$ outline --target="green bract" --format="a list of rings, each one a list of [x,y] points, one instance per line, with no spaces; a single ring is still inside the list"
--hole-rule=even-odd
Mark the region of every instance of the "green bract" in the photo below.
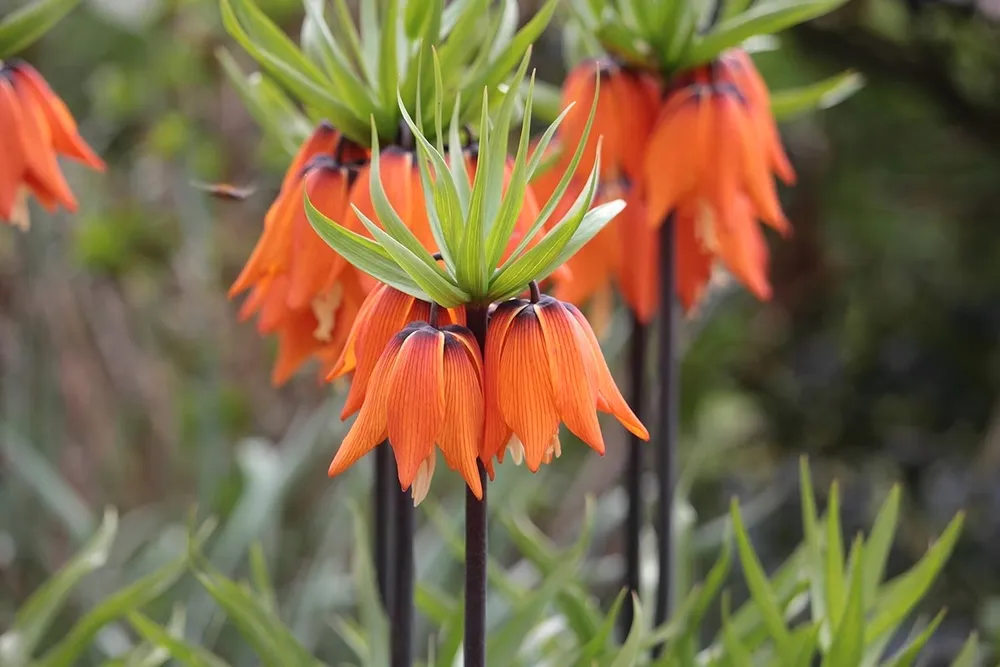
[[[12,12],[0,20],[0,60],[11,57],[29,46],[42,36],[79,3],[79,0],[37,0]]]
[[[379,139],[376,123],[372,122],[371,198],[381,226],[354,209],[374,240],[358,235],[329,220],[306,200],[306,214],[317,233],[335,250],[362,271],[408,294],[449,307],[467,303],[486,303],[510,298],[524,292],[530,282],[547,278],[625,207],[619,199],[590,209],[596,193],[600,153],[582,191],[568,212],[531,246],[565,193],[582,155],[586,141],[581,141],[556,190],[527,229],[516,229],[529,183],[566,111],[542,135],[533,151],[528,150],[534,76],[528,82],[518,148],[504,193],[509,131],[530,58],[529,48],[496,113],[491,115],[488,89],[483,88],[476,174],[471,187],[461,146],[461,99],[452,104],[447,149],[444,144],[442,70],[439,60],[434,57],[435,91],[433,108],[436,142],[430,141],[422,130],[423,124],[419,97],[416,118],[411,117],[401,93],[397,99],[401,116],[415,138],[417,158],[429,222],[441,256],[440,262],[426,249],[392,207],[384,191],[379,172]],[[589,134],[597,97],[584,133]],[[516,231],[519,242],[510,248]]]
[[[550,22],[557,0],[550,0],[518,31],[518,1],[458,0],[368,0],[358,3],[360,14],[357,26],[344,0],[334,0],[328,21],[326,0],[304,0],[306,15],[299,49],[252,0],[220,0],[224,26],[261,66],[266,74],[246,77],[223,51],[220,55],[226,71],[263,127],[276,134],[285,146],[295,144],[300,123],[289,126],[281,121],[291,106],[285,91],[302,104],[312,121],[329,120],[343,134],[364,147],[371,145],[370,119],[374,120],[378,138],[384,143],[396,140],[402,120],[396,94],[412,111],[419,100],[437,100],[449,118],[456,109],[460,123],[473,124],[480,116],[479,104],[482,88],[496,89]],[[432,71],[435,58],[440,65],[439,96],[434,95],[435,80],[419,74]],[[419,117],[434,118],[432,108],[424,107]],[[432,135],[431,128],[424,127],[425,134]]]

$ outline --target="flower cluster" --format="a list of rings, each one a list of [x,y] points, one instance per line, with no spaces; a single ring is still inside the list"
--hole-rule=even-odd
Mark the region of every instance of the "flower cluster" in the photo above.
[[[34,68],[22,61],[0,62],[0,148],[0,220],[22,228],[28,228],[27,195],[29,190],[47,210],[52,211],[59,205],[70,211],[77,210],[77,202],[58,165],[57,155],[63,155],[100,171],[104,170],[105,164],[89,147],[79,135],[76,123],[66,106]]]
[[[790,185],[795,175],[783,150],[770,109],[770,96],[764,81],[745,52],[733,48],[709,63],[682,72],[667,80],[650,73],[608,61],[586,62],[572,71],[563,88],[563,103],[577,102],[560,131],[562,144],[573,147],[581,140],[584,117],[580,109],[590,104],[598,93],[594,81],[595,70],[602,77],[593,134],[603,135],[605,148],[601,171],[601,187],[606,196],[622,196],[628,203],[627,211],[577,256],[591,268],[590,274],[574,271],[561,296],[579,304],[600,295],[614,276],[626,301],[642,321],[650,321],[656,309],[659,262],[655,230],[672,216],[675,232],[677,293],[686,310],[697,305],[717,259],[759,298],[769,298],[766,243],[757,224],[758,220],[785,234],[790,228],[778,201],[772,173]],[[540,193],[545,193],[550,177],[535,186]],[[593,155],[595,148],[588,144],[585,155]]]

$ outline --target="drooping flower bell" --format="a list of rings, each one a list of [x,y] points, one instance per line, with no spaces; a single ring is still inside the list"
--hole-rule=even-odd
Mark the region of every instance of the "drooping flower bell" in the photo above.
[[[770,289],[766,276],[767,256],[763,237],[757,225],[757,219],[784,234],[790,230],[778,199],[772,172],[789,184],[795,177],[783,150],[770,111],[767,89],[749,58],[740,51],[730,51],[715,62],[681,76],[664,101],[645,156],[646,217],[651,226],[658,227],[674,212],[680,246],[694,239],[698,254],[719,259],[759,298],[768,298]],[[678,276],[684,306],[690,308],[702,293],[708,276],[702,264],[691,265],[693,273]]]
[[[52,90],[36,70],[24,61],[0,62],[0,173],[0,220],[26,229],[29,223],[25,197],[29,191],[50,212],[60,205],[70,211],[76,211],[78,204],[64,177],[57,161],[57,155],[63,155],[99,171],[105,170],[105,164],[80,137],[76,123],[65,104]]]
[[[482,498],[482,487],[477,465],[484,413],[483,394],[483,371],[480,351],[472,332],[463,326],[449,325],[439,328],[425,322],[412,322],[392,337],[379,356],[370,375],[369,387],[357,418],[341,445],[329,469],[330,477],[339,474],[387,438],[395,455],[400,485],[405,490],[413,486],[413,500],[416,505],[426,496],[435,467],[436,447],[440,449],[449,467],[459,472],[477,498]]]
[[[278,196],[267,213],[262,233],[249,259],[230,290],[230,299],[247,290],[252,290],[240,311],[241,320],[258,315],[258,330],[263,334],[276,333],[278,337],[278,358],[272,373],[273,384],[282,385],[310,357],[318,357],[327,372],[342,350],[351,326],[373,281],[353,267],[323,242],[309,224],[304,210],[304,193],[308,191],[312,204],[329,215],[344,219],[355,165],[366,158],[365,152],[344,139],[331,125],[324,123],[319,126],[299,150],[285,176]]]
[[[377,362],[392,337],[410,323],[429,320],[431,313],[431,304],[404,293],[380,282],[367,296],[352,326],[347,340],[339,357],[331,369],[327,379],[331,380],[355,371],[341,417],[345,419],[362,407],[368,389],[369,381]],[[438,317],[445,324],[465,325],[465,311],[463,307],[452,309],[442,309]]]
[[[499,304],[490,319],[486,340],[485,359],[485,394],[486,414],[481,459],[488,465],[495,456],[501,463],[508,448],[516,460],[522,456],[532,472],[561,452],[558,434],[560,422],[601,455],[606,449],[597,416],[598,411],[613,414],[631,433],[648,440],[648,432],[629,407],[619,391],[604,359],[598,341],[586,319],[576,307],[548,296],[540,296],[537,301],[513,300]]]

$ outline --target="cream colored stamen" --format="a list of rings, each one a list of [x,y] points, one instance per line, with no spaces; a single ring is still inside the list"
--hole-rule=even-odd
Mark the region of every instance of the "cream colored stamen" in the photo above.
[[[20,187],[17,193],[11,211],[9,223],[23,231],[28,231],[30,227],[30,215],[28,205],[28,188]]]
[[[512,461],[516,466],[522,465],[524,459],[525,451],[522,441],[515,435],[512,435],[506,446],[506,450]]]
[[[341,283],[336,283],[329,291],[314,298],[311,303],[312,310],[318,322],[318,324],[312,335],[319,341],[328,342],[332,341],[332,334],[336,321],[335,314],[342,301],[343,289]]]
[[[705,249],[714,254],[719,253],[719,246],[716,228],[716,217],[714,211],[708,202],[704,200],[699,200],[699,213],[697,218],[696,231],[697,238],[700,240]]]
[[[426,497],[429,491],[436,463],[436,454],[433,453],[422,461],[419,467],[411,488],[414,507],[418,506]]]
[[[543,462],[548,465],[555,458],[559,458],[561,455],[561,444],[558,431],[554,435],[543,457]]]

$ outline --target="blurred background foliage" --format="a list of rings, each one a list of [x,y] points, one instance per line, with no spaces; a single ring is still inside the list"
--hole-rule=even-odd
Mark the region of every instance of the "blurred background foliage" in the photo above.
[[[208,0],[87,0],[26,54],[74,110],[84,134],[111,165],[105,177],[66,165],[82,213],[47,217],[35,210],[30,234],[4,230],[0,243],[0,630],[9,626],[17,607],[97,529],[104,505],[120,507],[120,527],[105,569],[88,578],[58,619],[54,636],[109,592],[162,565],[183,550],[191,507],[222,522],[203,549],[215,568],[227,576],[247,573],[249,547],[259,541],[285,619],[306,647],[334,656],[344,649],[326,619],[352,606],[350,500],[364,499],[369,465],[331,483],[324,472],[341,434],[339,399],[308,370],[280,390],[268,385],[272,346],[237,318],[225,291],[251,249],[287,158],[265,142],[220,70],[213,52],[225,39],[215,3]],[[703,576],[717,556],[730,497],[738,495],[764,566],[771,571],[800,543],[797,456],[810,455],[818,490],[840,480],[846,539],[872,522],[893,481],[903,482],[901,529],[889,562],[890,576],[912,565],[960,507],[969,513],[955,552],[927,602],[927,611],[950,610],[928,648],[929,665],[946,664],[973,629],[1000,645],[1000,272],[1000,4],[995,0],[853,0],[839,12],[784,36],[782,51],[757,55],[766,78],[775,85],[806,83],[851,66],[865,72],[868,87],[842,106],[788,122],[782,128],[801,181],[785,198],[796,234],[773,247],[775,299],[764,305],[739,292],[727,293],[707,312],[688,345],[683,378],[683,454],[692,473],[684,480],[696,577]],[[616,485],[624,458],[623,435],[611,428],[603,460],[573,446],[538,479],[523,469],[502,468],[491,509],[503,517],[524,510],[553,542],[566,548],[579,538],[587,495],[597,498],[593,546],[583,572],[607,605],[617,593],[622,565],[617,527],[625,502]],[[418,580],[447,588],[455,566],[440,535],[458,527],[462,495],[452,476],[440,475],[416,536]],[[243,646],[206,593],[187,577],[161,606],[164,624],[173,600],[186,600],[188,632],[239,665]],[[490,551],[526,587],[535,576],[497,520]],[[534,54],[542,77],[558,83],[563,72],[559,31],[552,29]],[[194,185],[201,180],[256,185],[247,202],[213,201]],[[93,665],[129,645],[126,629],[110,625],[92,648]],[[299,0],[260,2],[294,34],[302,18]],[[608,333],[608,356],[617,354],[626,328],[623,317]],[[734,597],[743,600],[742,578],[733,575]],[[0,14],[20,3],[0,0]]]

